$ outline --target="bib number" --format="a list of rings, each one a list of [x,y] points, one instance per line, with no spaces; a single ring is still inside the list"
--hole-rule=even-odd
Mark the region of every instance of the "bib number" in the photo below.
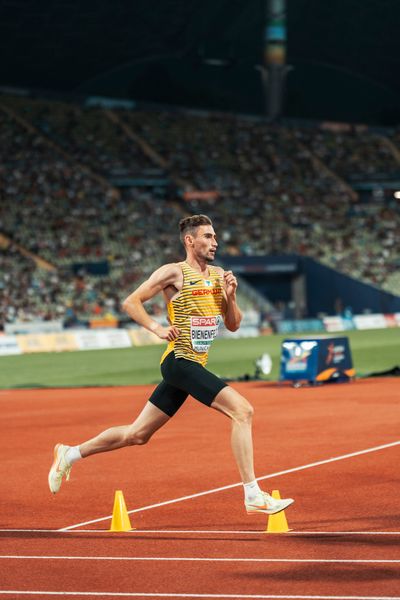
[[[200,353],[208,352],[212,342],[217,335],[219,326],[221,322],[221,318],[219,315],[214,317],[191,317],[191,342],[193,350]]]

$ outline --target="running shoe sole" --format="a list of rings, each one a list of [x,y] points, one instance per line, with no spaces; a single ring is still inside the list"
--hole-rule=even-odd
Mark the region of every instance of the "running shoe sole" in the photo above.
[[[272,515],[280,513],[294,503],[294,499],[288,499],[284,500],[281,500],[282,504],[278,507],[274,508],[268,508],[267,506],[263,507],[255,507],[251,510],[246,509],[248,515],[259,514],[263,514]]]
[[[61,446],[64,446],[59,442],[54,448],[53,454],[54,458],[48,476],[48,482],[50,490],[55,495],[59,490],[61,486],[62,481],[62,477],[65,475],[67,481],[69,479],[70,467],[64,470],[59,469],[60,460],[59,462],[58,452]],[[58,473],[62,473],[60,483],[57,489],[54,489],[54,472]]]

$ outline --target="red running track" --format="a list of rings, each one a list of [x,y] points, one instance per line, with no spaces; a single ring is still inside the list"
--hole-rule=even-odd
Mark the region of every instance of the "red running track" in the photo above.
[[[190,399],[173,419],[147,445],[92,457],[75,465],[70,480],[54,498],[47,489],[47,475],[55,442],[76,444],[110,426],[130,422],[139,411],[152,388],[148,386],[73,390],[0,391],[3,450],[0,466],[1,498],[0,527],[0,598],[130,598],[400,598],[400,511],[398,499],[398,466],[400,457],[399,404],[399,381],[393,378],[297,389],[258,382],[234,385],[252,401],[256,410],[254,431],[257,474],[266,490],[275,489],[296,499],[296,504],[285,512],[292,532],[278,535],[265,534],[266,518],[245,515],[241,487],[230,449],[228,419]],[[135,532],[115,534],[107,532],[116,489],[123,490]]]

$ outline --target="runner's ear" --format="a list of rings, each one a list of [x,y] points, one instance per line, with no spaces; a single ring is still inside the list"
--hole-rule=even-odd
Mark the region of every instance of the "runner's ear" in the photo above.
[[[191,246],[193,243],[193,236],[191,234],[187,233],[184,237],[184,246]]]

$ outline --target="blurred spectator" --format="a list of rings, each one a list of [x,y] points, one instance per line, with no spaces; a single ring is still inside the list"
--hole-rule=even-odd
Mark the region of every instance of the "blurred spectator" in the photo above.
[[[400,168],[396,157],[382,139],[363,130],[329,131],[272,125],[254,118],[159,111],[120,111],[118,115],[145,143],[166,161],[171,179],[182,187],[171,203],[159,196],[156,189],[132,186],[119,193],[95,174],[111,178],[117,174],[139,176],[155,165],[101,110],[28,99],[2,98],[5,103],[34,127],[29,129],[0,111],[0,232],[56,267],[54,272],[40,270],[33,261],[22,257],[13,245],[0,253],[0,324],[14,320],[62,318],[69,326],[96,316],[120,315],[120,301],[159,264],[180,259],[182,255],[176,233],[177,222],[186,213],[208,213],[214,222],[219,235],[220,253],[243,254],[299,253],[310,256],[345,273],[387,289],[397,284],[399,261],[396,241],[400,236],[399,202],[392,197],[376,195],[371,201],[355,200],[342,180],[350,181],[352,175],[369,176],[384,172],[393,173]],[[109,273],[100,277],[81,272],[74,276],[71,265],[107,261]],[[208,200],[193,199],[183,202],[184,192],[213,192]],[[154,314],[161,312],[162,303],[153,301]],[[60,152],[48,143],[46,136],[58,145]]]

